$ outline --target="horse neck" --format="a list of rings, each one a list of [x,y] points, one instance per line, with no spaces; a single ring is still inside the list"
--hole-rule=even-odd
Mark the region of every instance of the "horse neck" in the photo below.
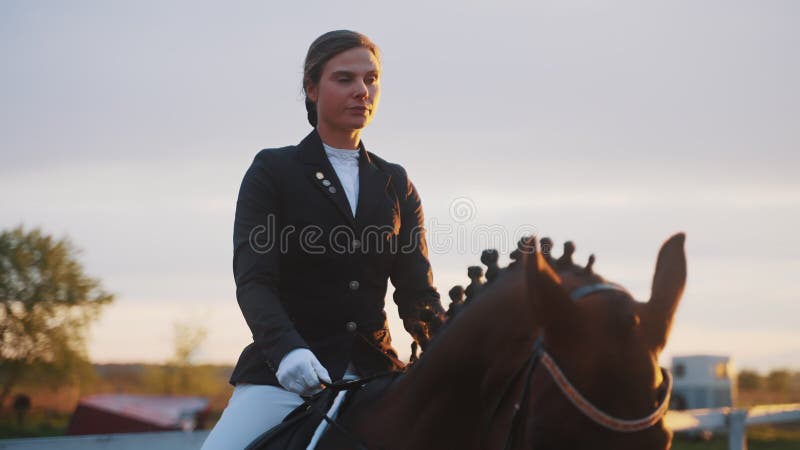
[[[488,290],[461,312],[414,365],[391,387],[377,409],[379,413],[372,418],[370,427],[375,435],[394,436],[417,434],[426,438],[430,442],[439,438],[451,445],[454,439],[463,438],[467,444],[463,448],[478,444],[491,421],[489,409],[497,406],[509,379],[528,355],[535,333],[530,319],[530,308],[522,301],[520,286],[511,279],[494,289]],[[408,448],[413,447],[415,443],[407,442]]]

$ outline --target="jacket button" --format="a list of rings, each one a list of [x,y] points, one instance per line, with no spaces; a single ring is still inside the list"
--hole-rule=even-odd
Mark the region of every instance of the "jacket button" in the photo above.
[[[361,246],[361,242],[358,240],[354,240],[352,243],[354,249],[359,249]]]
[[[354,280],[349,282],[349,288],[354,291],[359,289],[360,284],[358,281]]]
[[[346,323],[346,329],[348,332],[352,332],[356,331],[357,327],[356,323],[351,321]]]

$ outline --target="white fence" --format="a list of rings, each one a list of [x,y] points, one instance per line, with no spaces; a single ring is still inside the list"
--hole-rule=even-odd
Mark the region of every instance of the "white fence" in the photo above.
[[[746,427],[752,425],[761,425],[800,422],[800,404],[779,404],[777,405],[764,405],[752,407],[748,409],[734,408],[700,409],[681,411],[669,411],[665,419],[665,424],[674,431],[679,432],[683,431],[687,432],[696,431],[726,432],[728,436],[729,450],[747,450],[746,433]]]
[[[5,450],[101,450],[199,450],[209,431],[197,431],[191,432],[171,431],[166,432],[132,433],[58,437],[46,438],[35,438],[0,440],[0,449]]]

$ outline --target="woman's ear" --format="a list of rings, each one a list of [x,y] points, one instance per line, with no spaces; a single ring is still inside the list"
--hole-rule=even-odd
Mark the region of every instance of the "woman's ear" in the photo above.
[[[318,85],[310,82],[308,82],[305,87],[306,97],[313,102],[316,103],[318,98]]]

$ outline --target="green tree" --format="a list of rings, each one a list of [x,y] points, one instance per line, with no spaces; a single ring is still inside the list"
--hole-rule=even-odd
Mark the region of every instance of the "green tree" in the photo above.
[[[180,394],[190,394],[197,393],[199,388],[204,382],[204,372],[193,365],[193,359],[207,335],[207,329],[200,325],[192,325],[188,323],[176,322],[173,325],[173,357],[162,366],[152,367],[145,373],[145,379],[147,384],[154,387],[158,392],[171,395]]]
[[[195,326],[185,323],[175,323],[173,340],[174,350],[173,360],[169,362],[167,366],[173,373],[173,385],[176,392],[184,394],[195,392],[195,385],[193,377],[193,370],[192,361],[204,340],[207,336],[207,330],[201,326]]]
[[[762,384],[762,379],[760,375],[756,371],[752,370],[745,369],[740,371],[738,375],[738,387],[743,390],[756,390],[760,388]]]
[[[86,331],[89,324],[98,317],[102,307],[113,301],[113,296],[101,290],[99,281],[86,276],[77,258],[78,252],[67,239],[55,239],[36,229],[27,231],[20,226],[11,230],[5,230],[0,233],[0,409],[16,384],[23,379],[37,378],[48,381],[62,382],[86,371],[89,364],[86,349]]]
[[[790,384],[790,375],[789,371],[780,369],[778,370],[774,370],[769,373],[766,378],[766,384],[768,389],[773,392],[788,392]]]
[[[177,322],[173,324],[173,336],[174,354],[172,363],[178,366],[187,366],[191,365],[193,357],[195,356],[208,333],[206,327]]]

